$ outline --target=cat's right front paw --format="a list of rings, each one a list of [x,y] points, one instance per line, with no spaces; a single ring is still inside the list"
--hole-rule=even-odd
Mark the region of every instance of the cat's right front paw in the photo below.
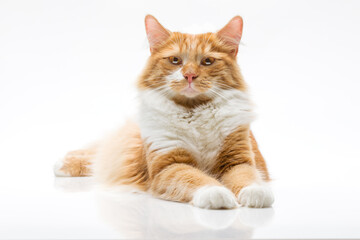
[[[206,187],[202,187],[195,192],[193,197],[192,204],[197,207],[201,208],[214,209],[230,209],[235,208],[238,206],[236,198],[234,194],[228,189],[224,187],[220,186],[204,186]]]

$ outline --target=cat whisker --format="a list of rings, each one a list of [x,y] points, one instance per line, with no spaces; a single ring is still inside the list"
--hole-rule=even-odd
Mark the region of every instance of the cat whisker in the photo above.
[[[209,90],[217,95],[227,101],[228,101],[230,100],[218,92],[213,89],[209,89]]]

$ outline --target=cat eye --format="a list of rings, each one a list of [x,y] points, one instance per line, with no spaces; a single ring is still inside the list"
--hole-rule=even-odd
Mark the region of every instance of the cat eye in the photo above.
[[[169,57],[170,64],[171,63],[175,65],[180,65],[182,62],[181,58],[173,56]]]
[[[212,57],[208,57],[206,58],[205,58],[201,60],[201,64],[207,66],[213,64],[215,60],[216,59]]]

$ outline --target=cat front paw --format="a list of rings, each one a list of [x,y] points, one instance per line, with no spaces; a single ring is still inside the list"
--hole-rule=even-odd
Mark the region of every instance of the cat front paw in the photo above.
[[[204,186],[206,187],[202,187],[195,192],[193,197],[192,204],[197,207],[201,208],[212,209],[230,209],[235,208],[238,206],[235,195],[228,189],[224,187],[220,186]]]
[[[240,192],[238,196],[239,204],[240,202],[241,206],[255,208],[262,208],[269,207],[273,204],[274,200],[274,198],[273,194],[271,190],[268,186],[259,184],[253,184],[243,188]]]

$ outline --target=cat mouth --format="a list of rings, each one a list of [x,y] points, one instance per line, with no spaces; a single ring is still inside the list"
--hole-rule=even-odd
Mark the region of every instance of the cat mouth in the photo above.
[[[192,85],[193,84],[189,84],[187,87],[182,90],[181,91],[180,93],[185,96],[191,98],[195,97],[201,93],[195,89],[194,88]]]

